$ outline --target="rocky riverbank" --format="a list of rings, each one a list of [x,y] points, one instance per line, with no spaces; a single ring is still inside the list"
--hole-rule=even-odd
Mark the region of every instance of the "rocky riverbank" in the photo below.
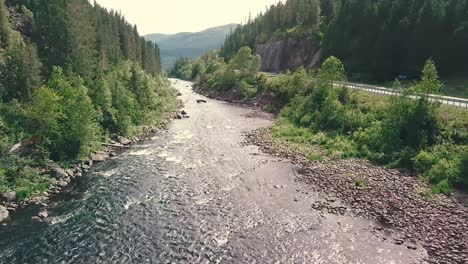
[[[198,84],[194,84],[193,89],[196,93],[200,94],[212,99],[223,101],[256,109],[272,113],[279,113],[281,109],[281,106],[275,105],[273,102],[273,95],[269,92],[264,92],[259,94],[252,98],[245,98],[241,99],[238,94],[236,90],[219,91],[215,90],[205,89],[202,85]]]
[[[179,111],[173,113],[164,120],[159,125],[152,127],[145,127],[137,135],[130,139],[120,136],[114,136],[114,139],[107,143],[103,144],[101,150],[90,155],[89,159],[75,165],[70,168],[64,169],[57,165],[53,165],[45,168],[37,168],[41,175],[49,175],[51,182],[50,187],[42,193],[37,193],[33,196],[19,201],[15,192],[6,192],[1,194],[0,213],[0,223],[6,224],[11,215],[25,207],[32,204],[42,206],[43,208],[38,215],[33,217],[33,220],[42,221],[48,217],[47,208],[48,202],[55,196],[67,190],[73,181],[81,177],[90,170],[93,165],[106,160],[121,153],[132,145],[147,138],[147,136],[153,134],[161,129],[165,129],[173,119],[178,119],[180,115]],[[179,108],[183,107],[182,101],[180,103]]]
[[[323,161],[309,161],[303,147],[273,138],[268,130],[259,130],[246,135],[246,142],[260,147],[264,152],[289,159],[302,167],[302,176],[298,180],[311,185],[313,189],[327,196],[331,195],[346,203],[353,213],[365,215],[382,223],[382,229],[389,232],[396,229],[401,236],[393,242],[397,244],[406,244],[409,249],[417,249],[417,244],[421,244],[428,252],[429,256],[428,263],[453,263],[464,264],[468,263],[468,200],[466,194],[455,194],[450,197],[442,195],[430,195],[430,186],[411,174],[374,165],[364,160],[352,159],[336,159],[325,157]],[[335,214],[343,214],[347,209],[333,206],[334,198],[323,204],[312,204],[313,209]]]

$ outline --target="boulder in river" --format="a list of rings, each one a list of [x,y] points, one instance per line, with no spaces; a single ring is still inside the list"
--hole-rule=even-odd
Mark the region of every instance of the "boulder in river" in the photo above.
[[[198,99],[197,102],[197,103],[201,104],[199,103],[207,103],[207,101],[202,99]]]
[[[181,113],[183,115],[187,115],[187,112],[184,110],[182,110]]]
[[[175,95],[179,97],[180,96],[181,96],[183,95],[179,92]]]
[[[48,212],[45,210],[43,210],[39,212],[38,217],[42,219],[44,219],[48,217]]]
[[[16,199],[16,192],[5,192],[4,194],[3,192],[2,198],[7,201],[10,202],[15,201]]]
[[[9,214],[8,210],[5,207],[1,206],[0,207],[0,222],[2,222],[6,219],[8,218]]]

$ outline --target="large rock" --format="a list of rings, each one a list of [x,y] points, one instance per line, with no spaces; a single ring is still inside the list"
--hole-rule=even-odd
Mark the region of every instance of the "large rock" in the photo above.
[[[16,192],[5,192],[5,194],[4,192],[2,196],[3,198],[3,199],[9,202],[15,201],[16,199]]]
[[[68,175],[62,168],[58,167],[53,167],[52,169],[51,167],[52,175],[53,176],[57,178],[64,178],[68,176]]]
[[[131,141],[128,139],[124,137],[119,137],[118,140],[118,142],[124,145],[128,145],[131,144]]]
[[[8,152],[8,154],[13,154],[17,152],[22,146],[22,145],[21,141],[20,143],[18,143],[12,146],[12,147]]]
[[[48,217],[48,212],[46,210],[42,210],[44,211],[39,212],[38,217],[42,219],[44,219]]]
[[[96,153],[91,155],[91,160],[94,162],[100,162],[104,161],[109,158],[109,155],[107,153],[103,152],[98,152]]]
[[[56,186],[58,183],[58,181],[54,178],[52,178],[50,182],[52,186]]]
[[[5,207],[1,206],[0,207],[0,222],[2,222],[8,218],[9,214],[8,210]]]

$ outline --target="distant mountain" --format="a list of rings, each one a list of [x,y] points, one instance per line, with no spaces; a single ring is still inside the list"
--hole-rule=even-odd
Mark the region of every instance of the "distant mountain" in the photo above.
[[[183,57],[196,58],[202,55],[207,51],[220,48],[227,35],[239,25],[236,24],[230,24],[211,28],[202,31],[193,33],[185,32],[174,34],[150,34],[145,36],[145,38],[158,44],[161,52],[161,60],[163,67],[167,69],[172,67],[177,58]]]

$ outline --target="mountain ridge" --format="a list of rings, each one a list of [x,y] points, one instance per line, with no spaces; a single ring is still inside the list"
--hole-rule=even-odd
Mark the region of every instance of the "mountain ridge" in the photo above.
[[[173,34],[154,33],[143,36],[148,40],[150,40],[156,43],[160,49],[163,67],[167,69],[173,66],[176,59],[181,57],[196,58],[202,55],[207,51],[220,48],[227,35],[238,26],[238,24],[233,23],[224,25],[208,28],[198,32],[181,32]]]

